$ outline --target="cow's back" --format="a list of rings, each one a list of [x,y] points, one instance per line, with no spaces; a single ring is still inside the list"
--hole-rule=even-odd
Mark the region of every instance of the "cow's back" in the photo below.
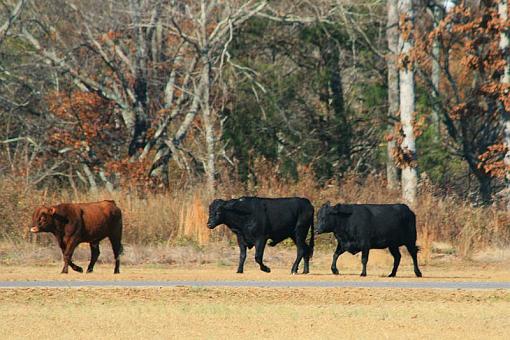
[[[76,205],[81,211],[85,232],[87,238],[96,239],[103,238],[109,235],[114,228],[118,228],[121,222],[122,217],[121,215],[121,211],[116,205],[114,201],[108,200],[103,201],[86,203],[77,203]]]
[[[314,210],[312,205],[308,199],[296,197],[290,197],[288,198],[261,198],[263,201],[267,217],[266,223],[276,238],[281,238],[290,233],[299,225],[305,226],[309,226],[313,224],[313,220]]]
[[[369,240],[372,247],[377,248],[385,248],[391,245],[401,245],[416,242],[416,236],[415,215],[406,204],[360,204],[358,205],[352,205],[353,209],[353,213],[348,221],[351,226],[351,232],[358,235],[365,241]]]

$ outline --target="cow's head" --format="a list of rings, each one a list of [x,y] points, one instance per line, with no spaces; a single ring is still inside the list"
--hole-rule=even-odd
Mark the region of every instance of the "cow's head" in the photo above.
[[[317,224],[316,233],[319,234],[333,232],[335,228],[338,224],[340,218],[347,218],[353,213],[352,206],[339,204],[332,207],[328,201],[327,203],[323,204],[319,210],[317,216],[318,223]]]
[[[56,207],[38,207],[35,211],[32,217],[32,225],[29,230],[33,233],[44,232],[50,232],[54,231],[56,227],[55,224]]]
[[[209,216],[208,220],[207,225],[209,229],[213,229],[217,226],[224,223],[224,210],[226,202],[227,201],[225,201],[221,199],[215,199],[209,206]]]

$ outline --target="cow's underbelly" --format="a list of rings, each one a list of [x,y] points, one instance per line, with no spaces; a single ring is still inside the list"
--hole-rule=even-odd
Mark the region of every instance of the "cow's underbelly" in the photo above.
[[[89,242],[93,243],[94,242],[98,242],[102,240],[108,236],[104,231],[100,230],[94,230],[90,231],[90,230],[82,233],[82,237],[81,238],[82,242]]]
[[[267,236],[267,238],[271,240],[270,246],[274,246],[279,243],[288,238],[292,235],[292,230],[286,229],[287,230],[283,230],[271,231]]]

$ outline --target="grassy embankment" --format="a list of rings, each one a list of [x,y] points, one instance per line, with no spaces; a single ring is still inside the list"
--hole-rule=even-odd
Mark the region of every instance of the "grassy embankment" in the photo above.
[[[146,194],[142,197],[124,192],[92,194],[68,191],[40,191],[27,188],[20,184],[4,178],[0,182],[0,263],[14,265],[41,264],[61,261],[61,255],[50,235],[31,235],[28,231],[32,213],[35,207],[42,204],[50,205],[62,202],[77,202],[114,199],[123,210],[124,218],[124,236],[125,252],[123,261],[130,264],[153,263],[216,263],[221,256],[228,257],[235,245],[228,230],[224,227],[219,227],[212,232],[205,227],[208,205],[212,198],[198,186],[161,194]],[[418,243],[422,249],[420,260],[424,263],[430,260],[438,252],[448,255],[454,254],[462,258],[471,258],[476,252],[489,248],[500,248],[510,244],[510,218],[508,214],[494,206],[488,207],[474,207],[467,202],[451,197],[438,196],[430,186],[424,185],[420,189],[419,203],[413,209],[417,215]],[[228,198],[246,195],[255,195],[271,197],[286,196],[303,196],[311,199],[317,210],[325,201],[360,203],[392,203],[401,201],[398,192],[387,190],[381,178],[349,179],[319,189],[313,176],[305,173],[297,183],[285,183],[270,177],[258,183],[256,188],[244,187],[239,183],[222,184],[216,197]],[[333,251],[332,237],[324,234],[316,242],[317,249],[329,253]],[[110,245],[103,241],[101,259],[108,260]],[[78,249],[77,258],[88,258],[88,247]],[[288,242],[276,248],[284,248]]]

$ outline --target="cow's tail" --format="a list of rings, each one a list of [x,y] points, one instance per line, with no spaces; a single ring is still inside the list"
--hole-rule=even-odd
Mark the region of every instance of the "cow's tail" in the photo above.
[[[310,227],[311,235],[309,245],[309,257],[310,259],[313,257],[314,249],[314,238],[315,234],[314,229],[314,223],[312,218],[312,222]]]

